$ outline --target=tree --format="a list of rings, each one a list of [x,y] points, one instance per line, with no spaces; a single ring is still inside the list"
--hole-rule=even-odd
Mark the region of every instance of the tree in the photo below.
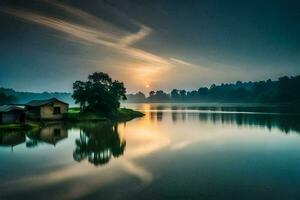
[[[88,81],[85,82],[81,81],[76,81],[73,85],[73,94],[72,96],[76,103],[80,104],[81,111],[99,112],[104,114],[108,114],[113,112],[117,110],[120,106],[120,100],[126,100],[126,89],[123,83],[118,81],[114,81],[110,78],[108,74],[101,72],[96,72],[88,76]]]
[[[180,92],[176,89],[173,89],[171,92],[171,99],[175,100],[176,101],[180,99],[180,96],[178,92]]]
[[[80,105],[80,109],[82,112],[85,108],[85,105],[87,100],[86,97],[87,99],[86,88],[86,83],[81,81],[76,81],[73,85],[73,94],[72,96],[75,101],[75,103]]]
[[[169,99],[169,98],[168,94],[161,90],[157,90],[159,91],[154,92],[156,91],[150,91],[148,99],[148,101],[153,102],[168,101]]]
[[[140,92],[139,92],[137,93],[136,94],[137,98],[142,99],[140,100],[145,100],[146,97],[144,93]]]
[[[186,98],[186,90],[181,90],[179,91],[180,95],[182,101],[183,99],[183,102]]]
[[[155,95],[155,91],[150,91],[149,93],[149,97],[151,97]]]
[[[202,87],[198,89],[198,95],[201,96],[207,96],[209,92],[209,89],[206,87]]]
[[[146,97],[144,93],[140,92],[139,92],[135,94],[131,94],[127,95],[127,101],[130,102],[134,102],[139,103],[144,102],[146,101]]]
[[[156,95],[155,95],[157,100],[160,101],[168,100],[169,99],[168,94],[161,90],[157,90],[159,91],[156,91]]]

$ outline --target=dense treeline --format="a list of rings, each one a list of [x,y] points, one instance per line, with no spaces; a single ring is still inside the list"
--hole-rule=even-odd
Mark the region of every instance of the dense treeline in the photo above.
[[[295,103],[300,104],[300,76],[292,77],[283,76],[276,81],[269,80],[256,82],[244,82],[238,81],[235,83],[230,83],[217,85],[213,84],[209,87],[201,87],[197,90],[188,91],[184,90],[174,89],[171,92],[167,93],[161,90],[155,91],[151,91],[147,97],[141,92],[134,94],[127,94],[127,102],[201,102],[238,102],[251,103],[255,102],[268,103]],[[34,99],[45,99],[55,97],[73,105],[74,101],[72,98],[71,93],[49,92],[38,93],[28,92],[18,92],[12,89],[0,88],[0,105],[12,103],[25,103]]]
[[[129,102],[243,102],[248,103],[252,102],[271,103],[300,103],[300,76],[292,77],[285,76],[280,78],[276,81],[269,80],[256,82],[244,82],[238,81],[235,83],[222,84],[218,85],[213,84],[209,87],[201,87],[197,90],[188,91],[184,90],[173,89],[169,94],[161,90],[155,91],[150,91],[148,98],[142,93],[140,92],[136,94],[129,94],[127,97]]]

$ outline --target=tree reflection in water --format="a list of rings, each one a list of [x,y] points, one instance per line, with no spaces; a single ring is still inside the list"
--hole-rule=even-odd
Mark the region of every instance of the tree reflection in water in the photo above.
[[[74,160],[79,162],[83,160],[88,159],[88,161],[96,166],[102,165],[108,163],[112,157],[118,157],[123,154],[126,146],[126,141],[121,139],[118,132],[118,125],[107,122],[103,122],[101,123],[84,125],[80,127],[80,137],[75,140],[76,147],[73,153]]]
[[[196,107],[174,106],[166,107],[159,106],[151,108],[158,111],[154,112],[150,112],[150,121],[163,122],[165,117],[169,117],[164,115],[164,109],[168,111],[171,110],[171,119],[173,123],[181,122],[185,122],[187,120],[198,120],[204,122],[211,122],[215,124],[219,123],[226,124],[234,124],[240,126],[250,126],[265,127],[269,129],[277,128],[281,131],[285,133],[289,133],[291,131],[295,131],[300,134],[300,114],[298,110],[293,113],[290,108],[286,108],[262,107]]]

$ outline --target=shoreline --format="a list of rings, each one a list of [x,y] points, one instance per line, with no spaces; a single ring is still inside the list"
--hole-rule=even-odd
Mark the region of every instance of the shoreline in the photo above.
[[[70,110],[66,115],[64,120],[62,121],[69,122],[83,122],[88,121],[90,122],[105,121],[122,122],[129,121],[136,118],[143,117],[145,114],[139,111],[133,110],[134,109],[123,108],[119,108],[117,112],[110,115],[111,116],[106,116],[101,114],[93,113],[80,113],[78,108],[70,108]]]
[[[2,132],[6,132],[23,131],[29,131],[40,128],[41,126],[41,124],[37,122],[31,122],[30,120],[30,122],[23,124],[11,123],[5,124],[1,124],[0,127],[0,133]]]
[[[77,108],[71,108],[69,112],[67,113],[63,119],[59,120],[51,121],[53,120],[39,121],[30,121],[24,124],[18,124],[14,123],[2,124],[0,126],[0,135],[2,131],[3,132],[8,133],[6,132],[23,131],[31,131],[35,129],[43,127],[43,124],[49,122],[60,122],[64,123],[93,122],[110,121],[115,122],[126,122],[132,120],[136,118],[142,117],[145,115],[141,112],[130,109],[124,108],[117,109],[119,110],[116,113],[109,117],[94,113],[84,113],[76,112]]]

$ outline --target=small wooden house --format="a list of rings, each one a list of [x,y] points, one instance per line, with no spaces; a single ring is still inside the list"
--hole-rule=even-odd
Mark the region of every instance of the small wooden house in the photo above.
[[[0,123],[25,123],[26,121],[26,119],[25,110],[26,109],[11,105],[2,105],[4,106],[0,106]]]
[[[40,100],[35,100],[31,101],[26,104],[25,103],[25,108],[27,111],[29,117],[33,119],[40,120],[57,120],[62,119],[64,114],[68,112],[68,104],[55,98],[50,98],[52,99]]]

